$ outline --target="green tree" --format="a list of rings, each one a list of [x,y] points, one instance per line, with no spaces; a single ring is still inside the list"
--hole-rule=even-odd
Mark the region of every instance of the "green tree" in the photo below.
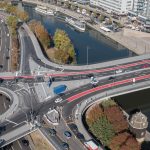
[[[62,52],[56,52],[57,56],[61,54],[61,55],[64,54],[62,55],[66,54],[66,55],[65,59],[66,58],[63,62],[64,63],[68,62],[67,61],[66,59],[71,58],[73,61],[75,57],[75,53],[74,48],[71,42],[71,41],[65,31],[58,29],[57,29],[54,36],[54,43],[56,48]]]
[[[17,17],[15,16],[9,16],[7,19],[7,24],[11,27],[15,29],[16,29],[17,25]]]
[[[110,99],[108,100],[102,101],[101,105],[103,108],[104,109],[112,106],[116,106],[117,105],[115,101]]]
[[[101,23],[102,22],[105,20],[105,16],[101,15],[98,17],[98,19]]]
[[[101,116],[99,119],[90,126],[90,129],[95,136],[101,141],[102,141],[103,144],[107,146],[108,146],[110,142],[114,136],[115,135],[115,131],[114,131],[112,126],[106,117],[107,116]]]
[[[6,7],[6,12],[11,14],[16,15],[17,11],[17,7],[15,6],[9,5],[9,3]]]

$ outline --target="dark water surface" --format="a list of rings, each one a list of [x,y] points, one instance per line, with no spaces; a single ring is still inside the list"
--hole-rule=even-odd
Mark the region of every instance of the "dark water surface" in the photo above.
[[[119,105],[128,113],[130,113],[128,114],[132,113],[133,110],[137,109],[141,110],[141,112],[145,114],[148,118],[149,125],[148,129],[150,132],[150,89],[146,89],[148,90],[143,90],[129,94],[119,96],[114,98]]]

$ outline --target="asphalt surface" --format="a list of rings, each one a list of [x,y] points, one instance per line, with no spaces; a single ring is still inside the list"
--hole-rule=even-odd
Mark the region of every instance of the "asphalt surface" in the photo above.
[[[4,23],[4,19],[0,19],[0,65],[4,66],[0,69],[1,72],[4,71],[2,72],[6,71],[4,72],[8,71],[8,67],[9,59],[10,55],[9,57],[10,45],[10,40],[9,31],[7,26],[5,22]]]

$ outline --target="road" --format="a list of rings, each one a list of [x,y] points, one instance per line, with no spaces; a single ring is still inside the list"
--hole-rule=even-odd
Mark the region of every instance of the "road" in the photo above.
[[[2,65],[1,69],[0,67],[0,71],[1,71],[5,72],[9,70],[9,61],[10,55],[9,57],[10,45],[10,40],[9,31],[7,26],[5,22],[3,16],[1,20],[0,18],[0,65]],[[0,17],[1,19],[1,15]]]

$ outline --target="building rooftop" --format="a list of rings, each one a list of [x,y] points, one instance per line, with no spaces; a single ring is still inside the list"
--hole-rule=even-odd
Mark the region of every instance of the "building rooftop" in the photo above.
[[[130,120],[130,124],[133,128],[142,129],[147,128],[148,127],[148,123],[147,118],[143,113],[139,112],[138,112],[134,114],[133,114]]]

